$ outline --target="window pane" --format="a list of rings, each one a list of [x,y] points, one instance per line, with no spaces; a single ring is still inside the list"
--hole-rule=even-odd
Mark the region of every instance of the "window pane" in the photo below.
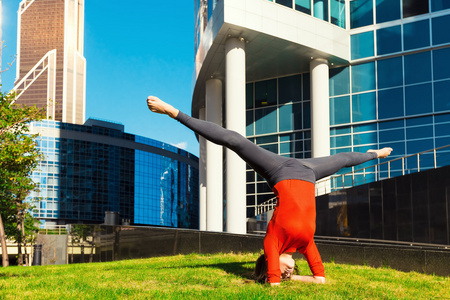
[[[403,0],[403,18],[405,18],[422,14],[428,13],[429,11],[428,4],[428,0],[424,1],[425,0]]]
[[[355,0],[350,2],[350,24],[352,29],[355,28],[373,24],[373,0]]]
[[[378,91],[378,118],[381,119],[399,117],[404,115],[403,101],[403,88],[396,88],[394,89],[382,90]]]
[[[370,32],[359,33],[361,34],[356,34],[351,36],[351,59],[357,59],[362,58],[369,57],[374,55],[374,40],[373,31],[368,31]]]
[[[310,100],[310,74],[308,73],[306,73],[302,75],[303,79],[303,84],[302,82],[303,90],[303,100]]]
[[[293,76],[285,77],[278,79],[278,87],[279,99],[279,103],[282,104],[290,102],[301,101],[301,75],[297,75]]]
[[[275,2],[277,3],[288,7],[291,8],[293,7],[292,2],[292,0],[276,0]]]
[[[362,64],[360,65],[356,65],[352,67],[352,91],[353,93],[376,89],[375,88],[375,65],[373,61],[369,63]]]
[[[404,46],[404,50],[408,50],[425,47],[430,45],[430,35],[429,20],[424,20],[422,21],[404,24],[403,28]]]
[[[330,69],[329,74],[329,92],[330,96],[335,96],[344,94],[348,94],[350,92],[349,87],[349,69],[348,67],[344,67],[342,68],[338,68]]]
[[[445,79],[450,78],[450,48],[446,48],[442,49],[433,51],[433,70],[434,80]]]
[[[259,109],[255,110],[255,134],[259,134],[272,133],[277,131],[277,111],[275,107],[271,107],[269,108]]]
[[[253,129],[254,131],[253,115],[253,111],[247,111],[246,114],[246,135],[249,136],[253,135],[254,134]]]
[[[330,101],[330,125],[336,125],[341,124],[350,123],[350,98],[349,96],[345,96],[343,97],[331,98]]]
[[[253,83],[248,83],[250,84],[246,84],[246,107],[247,109],[252,108],[254,107],[253,102]]]
[[[440,10],[449,9],[450,7],[450,1],[446,0],[431,0],[431,8],[432,12],[438,11]]]
[[[406,128],[406,138],[407,140],[425,138],[434,136],[433,135],[433,126],[431,125],[427,126],[409,127]]]
[[[377,23],[380,23],[399,19],[401,18],[400,9],[400,0],[376,0],[376,19]]]
[[[370,144],[377,143],[377,134],[376,132],[372,132],[370,133],[358,134],[354,134],[353,137],[353,145],[357,145]]]
[[[311,4],[310,0],[295,0],[295,9],[297,10],[305,13],[311,15]]]
[[[426,83],[428,84],[423,84],[411,86],[405,88],[405,103],[406,115],[413,115],[427,113],[433,112],[432,111],[431,83]]]
[[[336,25],[342,28],[345,28],[345,1],[343,0],[330,0],[331,19],[331,23]]]
[[[434,111],[437,112],[442,111],[446,111],[450,110],[450,80],[446,80],[446,81],[435,82],[434,85]],[[449,129],[449,133],[450,135],[450,131]]]
[[[403,85],[403,66],[401,57],[392,58],[377,61],[377,70],[378,88],[385,88],[390,87],[399,86]]]
[[[355,95],[352,96],[352,121],[355,122],[365,121],[372,120],[376,119],[376,101],[375,92],[370,92],[372,93],[367,93]]]
[[[393,141],[400,141],[405,139],[405,135],[403,127],[402,129],[398,129],[381,131],[380,130],[379,135],[380,143],[388,142]]]
[[[295,104],[293,105],[284,105],[279,108],[279,130],[282,131],[289,131],[302,128],[302,117],[301,104]]]
[[[445,16],[434,18],[432,20],[432,35],[433,45],[437,45],[441,44],[448,43],[450,42],[450,34],[448,34],[448,28],[450,28],[450,15],[445,15]]]
[[[401,51],[401,26],[400,25],[377,30],[377,55],[382,55],[390,53],[399,52]]]
[[[322,20],[328,21],[328,0],[314,0],[314,17],[318,18]]]
[[[345,136],[330,137],[330,147],[334,148],[337,147],[344,147],[351,146],[351,136],[349,135]]]
[[[425,52],[409,55],[404,56],[405,70],[405,83],[410,84],[428,81],[432,80],[431,79],[431,57],[430,52]]]
[[[272,79],[272,80],[261,81],[255,83],[255,107],[260,107],[269,105],[273,105],[277,104],[277,97],[276,88],[277,84],[276,79]]]
[[[309,101],[307,102],[303,102],[303,128],[306,129],[311,128],[310,121],[311,121],[310,116],[310,103]]]

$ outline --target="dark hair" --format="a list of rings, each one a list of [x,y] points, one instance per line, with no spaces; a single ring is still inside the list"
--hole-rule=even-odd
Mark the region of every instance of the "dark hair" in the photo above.
[[[254,278],[256,282],[262,283],[264,284],[266,280],[267,274],[267,266],[264,254],[263,254],[261,255],[260,255],[256,262],[255,267],[254,274]]]

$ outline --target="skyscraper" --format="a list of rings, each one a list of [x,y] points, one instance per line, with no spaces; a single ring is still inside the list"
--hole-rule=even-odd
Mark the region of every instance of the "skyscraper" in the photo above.
[[[213,122],[240,133],[263,148],[284,156],[298,159],[323,156],[348,151],[364,152],[369,149],[391,146],[394,150],[392,159],[444,146],[450,143],[450,36],[447,31],[450,25],[450,1],[441,0],[224,0],[195,0],[195,78],[192,102],[192,115]],[[258,214],[258,208],[273,200],[274,195],[263,179],[230,152],[223,153],[221,148],[200,139],[200,178],[200,228],[217,231],[223,230],[222,207],[226,207],[226,230],[235,233],[245,233],[245,217],[250,218]],[[409,159],[404,169],[412,173],[419,169],[417,159]],[[384,177],[388,172],[386,167],[370,177]],[[400,163],[395,169],[396,174],[403,174]]]
[[[85,120],[85,86],[86,62],[83,55],[84,25],[84,0],[25,0],[20,3],[18,13],[17,61],[15,89],[17,93],[16,102],[30,105],[47,106],[47,117],[57,121],[79,124],[83,124]]]

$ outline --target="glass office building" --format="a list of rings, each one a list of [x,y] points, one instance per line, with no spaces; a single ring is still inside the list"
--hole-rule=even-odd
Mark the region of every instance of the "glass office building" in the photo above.
[[[80,125],[51,121],[33,122],[30,130],[41,135],[37,138],[38,146],[45,158],[31,177],[40,184],[40,192],[30,194],[30,199],[37,200],[34,214],[44,225],[61,225],[73,223],[98,224],[105,221],[105,212],[115,212],[119,214],[119,218],[133,225],[150,225],[198,229],[198,158],[183,150],[167,144],[147,138],[125,133],[123,125],[90,119],[84,125]]]
[[[450,36],[447,31],[450,26],[450,1],[440,0],[253,0],[242,1],[220,0],[216,1],[196,1],[196,61],[195,84],[192,105],[192,115],[202,117],[210,102],[219,101],[224,108],[221,125],[229,127],[230,105],[238,115],[233,102],[238,101],[243,103],[238,110],[244,110],[245,125],[238,128],[248,139],[269,150],[288,157],[307,158],[349,151],[361,151],[388,146],[393,147],[392,159],[450,144]],[[265,180],[247,167],[245,198],[248,218],[255,216],[258,205],[274,197]],[[241,45],[233,48],[243,52],[243,72],[233,66],[240,63],[228,46],[234,38],[241,41]],[[215,98],[206,85],[213,80],[219,80],[224,88]],[[406,173],[417,172],[417,159],[406,160]],[[316,75],[316,61],[325,66],[325,74]],[[391,165],[393,174],[401,175],[402,165]],[[232,92],[228,89],[239,89],[240,98],[226,96]],[[243,78],[245,89],[235,82],[233,76]],[[224,174],[231,171],[225,164]],[[380,178],[386,170],[380,169]],[[320,148],[326,152],[314,152]],[[372,160],[366,166],[377,163]],[[320,131],[319,127],[329,132]]]

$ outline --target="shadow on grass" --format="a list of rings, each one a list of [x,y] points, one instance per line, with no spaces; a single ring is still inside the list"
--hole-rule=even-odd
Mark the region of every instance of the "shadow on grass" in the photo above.
[[[205,268],[222,269],[227,273],[235,275],[242,278],[243,280],[247,280],[254,281],[254,270],[252,267],[244,266],[250,263],[248,262],[231,262],[227,263],[205,264],[200,265],[184,266],[190,268]],[[175,269],[179,267],[159,267],[159,269],[170,269],[172,268]]]

